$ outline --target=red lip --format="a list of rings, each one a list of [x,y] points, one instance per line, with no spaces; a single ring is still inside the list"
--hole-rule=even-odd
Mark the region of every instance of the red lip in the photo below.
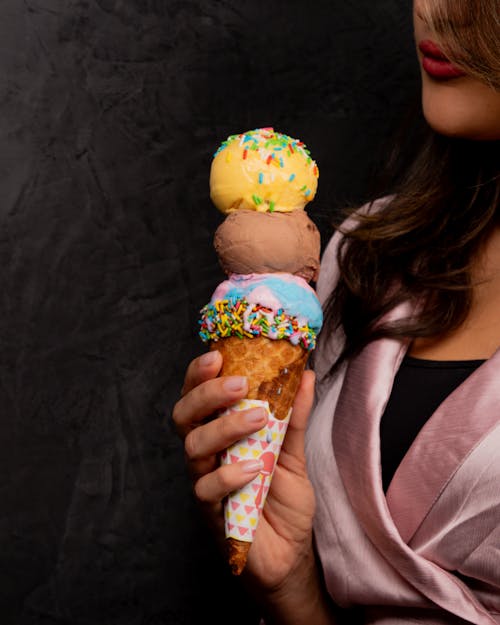
[[[424,70],[433,78],[443,80],[464,76],[465,72],[451,63],[436,43],[430,40],[424,40],[420,42],[418,47],[423,55],[422,64]]]

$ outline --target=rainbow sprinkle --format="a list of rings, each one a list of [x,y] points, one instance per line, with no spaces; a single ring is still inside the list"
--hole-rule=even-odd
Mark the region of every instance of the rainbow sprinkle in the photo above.
[[[251,305],[244,299],[233,299],[229,298],[208,304],[201,310],[200,329],[199,334],[202,342],[215,341],[232,336],[240,338],[253,338],[261,335],[274,340],[287,339],[294,345],[299,345],[306,350],[311,351],[316,347],[316,333],[307,324],[301,325],[296,317],[286,314],[282,308],[277,311],[258,305]]]
[[[269,165],[272,160],[278,160],[278,166],[284,167],[285,163],[279,153],[285,150],[288,156],[297,153],[304,157],[306,165],[310,165],[314,170],[314,175],[318,177],[318,168],[315,162],[311,158],[310,153],[303,142],[270,128],[257,128],[241,134],[235,135],[231,135],[224,141],[220,145],[214,155],[214,157],[237,140],[242,148],[242,158],[246,159],[249,150],[256,150],[260,152],[266,164]]]

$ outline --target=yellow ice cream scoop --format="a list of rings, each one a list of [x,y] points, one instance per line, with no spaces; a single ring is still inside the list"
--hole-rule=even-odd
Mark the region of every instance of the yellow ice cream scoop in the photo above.
[[[272,128],[260,128],[243,133],[229,136],[220,146],[214,156],[210,174],[210,197],[217,208],[224,213],[230,213],[240,209],[264,212],[288,212],[302,208],[314,198],[317,188],[319,172],[316,164],[303,142],[276,131]]]

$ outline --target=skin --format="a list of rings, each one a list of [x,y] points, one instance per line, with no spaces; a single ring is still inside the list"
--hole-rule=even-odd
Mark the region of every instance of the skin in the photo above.
[[[421,66],[422,90],[422,103],[424,115],[430,126],[440,134],[474,140],[500,140],[500,92],[480,81],[467,75],[447,80],[441,80],[431,77]],[[413,9],[414,29],[418,57],[421,63],[423,56],[418,47],[419,42],[428,39],[434,41],[439,47],[442,43],[430,29],[428,24],[421,17],[422,0],[415,0]]]
[[[314,491],[307,475],[304,451],[304,435],[314,393],[314,373],[306,370],[296,398],[289,427],[253,545],[242,577],[261,605],[268,625],[331,625],[337,622],[334,609],[324,587],[312,546],[312,522],[315,505]],[[223,362],[219,352],[210,352],[192,361],[187,371],[181,397],[174,408],[173,419],[179,434],[185,443],[186,457],[193,481],[195,493],[217,538],[223,543],[222,500],[232,491],[243,486],[258,475],[260,469],[246,462],[219,467],[218,456],[228,445],[261,429],[267,420],[265,414],[257,411],[235,412],[214,420],[216,412],[245,397],[247,386],[245,378],[217,378]],[[476,267],[477,286],[471,313],[464,326],[451,336],[413,342],[411,354],[423,358],[446,359],[488,358],[500,343],[500,330],[497,319],[500,302],[500,235],[496,231],[486,245]],[[445,81],[432,80],[422,69],[422,98],[424,114],[429,124],[442,134],[470,139],[499,139],[500,95],[485,85],[467,76]],[[414,14],[416,43],[425,38],[434,38],[418,14],[419,0],[414,1]]]

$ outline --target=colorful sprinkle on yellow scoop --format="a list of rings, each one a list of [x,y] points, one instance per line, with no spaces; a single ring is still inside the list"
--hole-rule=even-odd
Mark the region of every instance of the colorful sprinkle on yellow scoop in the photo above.
[[[272,128],[260,128],[240,134],[229,136],[220,146],[214,156],[210,174],[210,198],[215,205],[222,213],[229,213],[239,210],[253,210],[261,212],[289,212],[302,208],[314,198],[317,188],[319,172],[317,166],[303,142],[276,131]]]

